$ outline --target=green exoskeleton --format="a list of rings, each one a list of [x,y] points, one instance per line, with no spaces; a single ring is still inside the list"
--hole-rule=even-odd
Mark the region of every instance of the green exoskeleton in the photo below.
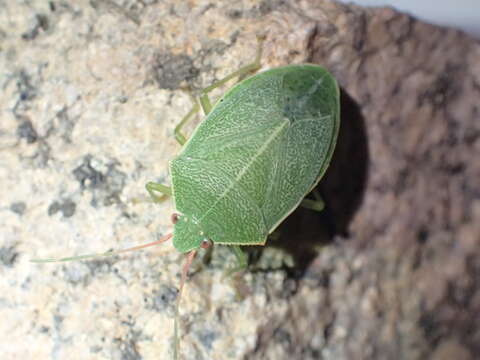
[[[245,79],[234,86],[212,106],[208,96],[210,91],[237,76],[241,77],[260,68],[261,45],[255,61],[202,91],[199,101],[175,129],[175,137],[182,146],[182,150],[170,163],[171,187],[151,182],[145,186],[155,202],[165,195],[173,197],[175,208],[173,231],[156,242],[121,251],[127,251],[157,244],[173,237],[173,245],[178,251],[189,254],[182,276],[179,299],[190,264],[199,248],[219,244],[231,246],[239,261],[239,268],[246,267],[247,263],[240,246],[245,245],[264,245],[268,237],[285,218],[301,204],[319,211],[323,206],[321,200],[315,201],[304,198],[319,182],[329,165],[335,146],[340,124],[339,89],[336,81],[328,71],[314,64],[289,65],[265,71]],[[206,116],[188,139],[182,132],[182,128],[193,116],[201,106]],[[89,256],[55,260],[85,259]],[[108,252],[102,255],[116,254],[120,252]]]

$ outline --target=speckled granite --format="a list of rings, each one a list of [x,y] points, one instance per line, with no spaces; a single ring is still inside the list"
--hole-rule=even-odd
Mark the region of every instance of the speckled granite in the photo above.
[[[308,61],[324,64],[331,69],[343,87],[342,130],[333,166],[321,187],[329,209],[320,216],[301,210],[288,220],[277,243],[287,249],[288,257],[274,247],[262,252],[256,271],[226,280],[221,277],[233,259],[224,248],[215,249],[210,266],[195,265],[181,305],[182,359],[474,359],[479,352],[480,270],[479,256],[480,234],[479,151],[480,45],[460,32],[433,27],[387,9],[363,9],[327,1],[75,1],[33,1],[25,2],[0,2],[0,187],[0,347],[2,359],[170,359],[172,354],[173,314],[183,259],[169,243],[152,250],[92,261],[37,265],[29,262],[31,258],[98,252],[153,241],[170,230],[171,202],[159,205],[131,203],[131,199],[145,196],[144,185],[149,179],[168,183],[167,161],[180,149],[173,136],[173,128],[190,107],[189,97],[181,89],[188,86],[196,90],[250,61],[255,53],[255,33],[266,33],[264,67]],[[318,253],[318,239],[325,246]],[[290,269],[291,257],[297,264]]]

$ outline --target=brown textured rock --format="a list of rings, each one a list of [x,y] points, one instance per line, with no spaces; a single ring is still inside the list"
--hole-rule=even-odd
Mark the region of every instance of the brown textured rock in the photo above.
[[[0,59],[2,94],[0,98],[0,182],[1,188],[0,299],[2,358],[137,359],[165,359],[171,356],[173,310],[181,259],[168,244],[156,251],[82,263],[35,265],[27,261],[34,256],[100,251],[150,241],[169,230],[170,205],[133,205],[127,199],[142,194],[143,184],[150,179],[168,182],[167,161],[179,149],[172,136],[174,125],[189,108],[189,98],[180,89],[187,85],[197,90],[252,59],[256,33],[266,33],[265,67],[308,61],[326,65],[342,84],[342,128],[335,159],[321,187],[329,208],[321,215],[299,210],[286,222],[278,242],[297,261],[294,269],[283,267],[289,261],[274,248],[264,250],[257,265],[276,264],[283,270],[254,271],[233,282],[220,280],[231,258],[222,251],[214,251],[212,264],[191,276],[182,305],[182,356],[186,359],[465,359],[474,359],[480,351],[479,315],[480,311],[480,161],[480,44],[460,32],[427,25],[389,9],[368,9],[326,1],[202,1],[122,2],[86,1],[8,3],[0,13]],[[320,252],[311,250],[320,242],[325,245]]]

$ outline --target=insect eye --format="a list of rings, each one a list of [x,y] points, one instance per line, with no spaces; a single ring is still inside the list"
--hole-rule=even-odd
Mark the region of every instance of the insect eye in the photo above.
[[[173,224],[176,224],[178,222],[179,216],[177,213],[173,213],[171,216],[171,220]]]
[[[213,242],[209,239],[203,239],[201,244],[200,246],[204,249],[210,248],[213,244]]]

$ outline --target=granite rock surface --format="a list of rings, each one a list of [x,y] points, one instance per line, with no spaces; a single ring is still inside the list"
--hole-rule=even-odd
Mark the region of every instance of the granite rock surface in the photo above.
[[[266,35],[263,63],[264,69],[291,63],[312,62],[326,66],[342,86],[342,126],[338,145],[331,168],[319,187],[328,205],[323,215],[299,209],[285,223],[278,238],[265,249],[250,252],[254,270],[228,279],[222,277],[234,260],[226,249],[217,247],[208,266],[197,260],[185,290],[180,313],[182,359],[474,359],[479,352],[480,280],[480,43],[458,31],[431,26],[389,9],[369,9],[327,1],[138,1],[35,1],[0,2],[0,319],[0,346],[3,359],[169,359],[172,355],[174,312],[183,258],[169,243],[150,250],[90,261],[37,265],[29,259],[106,251],[153,241],[171,230],[172,203],[152,204],[131,201],[145,196],[144,185],[148,180],[169,183],[168,162],[180,149],[173,136],[173,128],[192,105],[186,87],[195,92],[254,59],[257,33]]]

